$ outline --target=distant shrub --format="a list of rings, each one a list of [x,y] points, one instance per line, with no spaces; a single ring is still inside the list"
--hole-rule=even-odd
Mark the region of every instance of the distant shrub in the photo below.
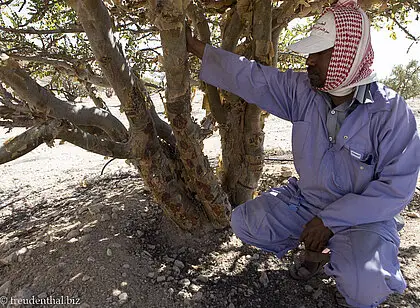
[[[420,68],[418,60],[412,60],[405,66],[399,65],[393,67],[391,75],[383,80],[381,81],[385,84],[396,91],[402,96],[406,99],[414,98],[420,96]]]

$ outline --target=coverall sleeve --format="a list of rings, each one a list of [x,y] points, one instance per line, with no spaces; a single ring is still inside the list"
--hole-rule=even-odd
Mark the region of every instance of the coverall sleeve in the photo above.
[[[311,90],[305,74],[291,71],[281,72],[275,68],[261,65],[256,62],[225,50],[206,45],[202,61],[200,75],[200,79],[210,84],[239,96],[249,103],[254,104],[274,115],[289,121],[295,121],[299,113],[299,103],[304,102],[308,100],[308,94]],[[302,99],[306,94],[306,100]]]
[[[329,205],[317,215],[323,220],[324,225],[328,227],[335,233],[351,226],[362,224],[391,220],[410,202],[415,190],[420,162],[420,141],[414,116],[403,100],[399,97],[400,102],[395,109],[379,113],[376,119],[385,119],[385,124],[374,129],[377,136],[378,160],[376,166],[375,179],[369,183],[363,193],[359,194],[349,193]]]

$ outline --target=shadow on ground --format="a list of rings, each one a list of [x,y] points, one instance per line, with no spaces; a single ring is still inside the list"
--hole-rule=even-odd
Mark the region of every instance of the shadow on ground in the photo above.
[[[138,176],[130,173],[122,173],[117,175],[94,178],[70,185],[66,183],[28,195],[10,194],[0,212],[0,296],[38,300],[42,304],[33,306],[44,307],[47,300],[71,300],[78,303],[83,307],[230,307],[298,307],[335,307],[334,295],[335,285],[333,279],[320,275],[306,282],[298,282],[289,277],[287,270],[292,258],[291,253],[280,261],[272,255],[242,244],[228,229],[206,235],[194,236],[181,232],[162,216],[162,212],[154,202]],[[419,286],[420,244],[415,238],[418,232],[416,220],[407,218],[406,230],[402,235],[402,243],[407,237],[407,245],[401,247],[401,263],[410,288],[402,295],[394,295],[381,307],[418,307],[420,290]]]

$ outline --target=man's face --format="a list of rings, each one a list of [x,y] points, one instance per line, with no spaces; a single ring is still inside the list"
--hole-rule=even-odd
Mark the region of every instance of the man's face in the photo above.
[[[307,59],[306,62],[308,74],[309,79],[312,86],[318,88],[322,88],[325,84],[328,68],[332,54],[334,48],[333,47],[317,53],[310,54]]]

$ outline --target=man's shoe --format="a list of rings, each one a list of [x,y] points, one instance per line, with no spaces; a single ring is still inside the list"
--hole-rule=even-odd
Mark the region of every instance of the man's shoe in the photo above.
[[[292,278],[296,280],[308,280],[318,274],[322,272],[325,264],[329,262],[329,253],[322,253],[305,250],[303,253],[296,256],[293,263],[289,269],[289,273]]]

